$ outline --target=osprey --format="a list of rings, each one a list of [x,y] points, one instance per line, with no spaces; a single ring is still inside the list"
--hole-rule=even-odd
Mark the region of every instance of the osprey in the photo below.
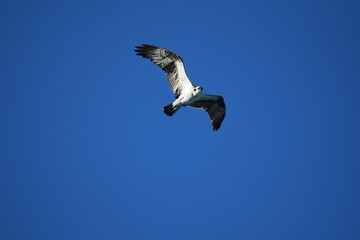
[[[205,110],[208,114],[211,120],[212,126],[214,131],[218,131],[225,116],[226,109],[223,97],[214,95],[208,95],[202,93],[203,88],[199,86],[195,86],[191,83],[186,74],[182,58],[171,52],[165,49],[150,45],[143,44],[142,46],[137,46],[135,50],[139,56],[150,59],[155,64],[159,66],[165,73],[169,84],[175,96],[176,100],[172,103],[164,107],[163,111],[167,116],[171,116],[182,107],[189,106],[195,108],[200,108]]]

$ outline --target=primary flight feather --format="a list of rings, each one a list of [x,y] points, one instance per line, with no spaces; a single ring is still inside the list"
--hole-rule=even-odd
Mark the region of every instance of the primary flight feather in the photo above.
[[[182,58],[171,52],[165,49],[150,45],[143,44],[142,46],[137,46],[135,50],[139,56],[150,59],[155,64],[159,66],[165,73],[169,84],[176,98],[174,102],[164,107],[163,111],[166,115],[171,116],[182,107],[189,106],[191,107],[204,109],[208,114],[211,120],[212,126],[214,131],[217,131],[220,127],[226,112],[226,108],[223,97],[214,95],[208,95],[202,93],[203,88],[199,86],[196,87],[191,83],[186,74]]]

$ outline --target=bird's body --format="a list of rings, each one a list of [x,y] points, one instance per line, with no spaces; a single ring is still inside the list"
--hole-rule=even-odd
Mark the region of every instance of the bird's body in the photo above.
[[[136,47],[137,55],[147,58],[157,65],[162,68],[166,75],[170,86],[175,96],[176,100],[172,103],[164,107],[163,110],[166,115],[171,116],[182,107],[187,106],[204,109],[208,114],[212,122],[213,130],[215,131],[219,129],[225,116],[226,109],[224,100],[221,96],[209,95],[202,93],[203,88],[199,86],[196,87],[192,85],[186,74],[183,62],[181,58],[175,54],[165,49],[149,45],[144,45]]]
[[[198,101],[202,96],[201,90],[197,90],[191,89],[190,90],[182,92],[173,103],[168,105],[163,109],[165,114],[169,116],[171,116],[178,110],[182,107],[186,106],[190,106]],[[171,111],[167,111],[170,107],[174,110]]]

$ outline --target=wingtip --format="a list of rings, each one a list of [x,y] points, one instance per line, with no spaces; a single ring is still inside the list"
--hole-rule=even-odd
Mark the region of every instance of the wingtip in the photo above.
[[[213,131],[218,131],[220,128],[221,127],[213,126]]]
[[[220,120],[212,120],[212,123],[213,131],[218,131],[220,129],[223,119],[223,118]]]
[[[134,52],[136,52],[136,55],[143,56],[141,57],[148,58],[147,56],[147,52],[151,51],[152,49],[156,49],[157,47],[152,45],[146,44],[141,44],[143,45],[135,46]]]
[[[140,49],[151,48],[158,48],[156,46],[148,44],[142,44],[134,47]]]
[[[214,131],[218,131],[220,127],[219,125],[213,122],[212,124],[213,130]]]

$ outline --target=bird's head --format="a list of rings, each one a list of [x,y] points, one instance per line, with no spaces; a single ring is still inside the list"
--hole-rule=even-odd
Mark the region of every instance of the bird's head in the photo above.
[[[194,88],[194,95],[196,95],[200,93],[201,91],[202,93],[203,88],[199,86],[198,86]]]

